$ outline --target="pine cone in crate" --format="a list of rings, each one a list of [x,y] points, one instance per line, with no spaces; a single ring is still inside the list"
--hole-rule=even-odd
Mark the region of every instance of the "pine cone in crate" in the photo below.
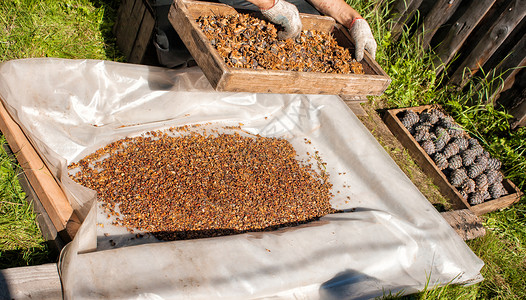
[[[488,164],[487,168],[490,169],[495,170],[499,170],[501,168],[502,164],[500,160],[495,158],[489,158],[488,160]]]
[[[503,177],[502,173],[497,170],[488,168],[484,173],[486,176],[490,185],[498,182],[502,182],[503,178]]]
[[[483,201],[486,201],[491,199],[491,196],[488,190],[484,191],[481,191],[482,195]]]
[[[417,142],[420,142],[429,139],[430,134],[429,131],[430,126],[428,125],[417,125],[415,128],[415,132],[414,137]]]
[[[404,115],[401,120],[401,122],[408,130],[412,127],[419,122],[420,118],[418,115],[418,114],[411,110],[406,110]]]
[[[461,156],[457,154],[453,156],[448,159],[448,167],[453,170],[460,168],[463,166],[462,160]]]
[[[446,129],[442,127],[436,127],[434,132],[437,138],[437,140],[443,140],[445,143],[446,145],[450,140],[451,138],[448,133]]]
[[[483,154],[477,156],[474,162],[474,164],[476,164],[481,165],[486,171],[488,164],[488,160],[489,160],[487,156],[483,153]]]
[[[433,159],[438,169],[443,170],[447,168],[448,166],[448,161],[446,157],[441,153],[435,153],[434,158],[435,159]]]
[[[469,143],[467,139],[463,137],[456,137],[450,142],[457,144],[459,147],[459,151],[463,151],[467,149],[469,147]]]
[[[459,147],[456,143],[448,143],[444,148],[442,152],[446,158],[448,158],[459,153],[460,148]]]
[[[471,149],[466,149],[468,150],[463,151],[461,155],[464,166],[470,166],[475,161],[476,157],[477,157],[476,152]]]
[[[468,176],[473,179],[477,177],[481,174],[486,170],[486,166],[482,164],[478,164],[474,163],[468,167]]]
[[[507,192],[501,182],[497,182],[491,185],[490,185],[488,190],[492,198],[495,199],[499,198],[507,194]]]
[[[476,188],[476,184],[474,180],[470,178],[468,178],[463,182],[461,187],[462,191],[463,191],[468,194],[475,192]]]
[[[475,191],[475,192],[471,194],[468,200],[469,200],[470,205],[475,205],[480,204],[484,202],[484,199],[481,191]]]
[[[449,180],[452,185],[456,187],[460,187],[465,180],[469,178],[468,177],[465,169],[464,168],[460,168],[452,171],[449,177]]]
[[[464,132],[460,127],[456,126],[455,127],[451,127],[447,129],[448,133],[451,137],[461,137],[464,133]]]
[[[487,191],[489,186],[489,184],[487,176],[485,174],[481,174],[475,178],[475,181],[477,189],[483,191]]]
[[[433,155],[436,151],[435,146],[435,144],[429,139],[422,142],[421,146],[425,152],[429,155]]]
[[[452,128],[456,126],[457,126],[454,120],[451,116],[445,116],[440,120],[439,125],[442,127],[446,129]]]

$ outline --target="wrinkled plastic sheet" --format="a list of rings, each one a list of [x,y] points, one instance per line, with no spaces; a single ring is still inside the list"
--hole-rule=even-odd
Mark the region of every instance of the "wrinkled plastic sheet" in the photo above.
[[[339,97],[328,95],[287,95],[214,92],[199,68],[175,70],[94,60],[29,59],[5,62],[0,65],[0,94],[8,111],[21,126],[64,189],[72,206],[80,213],[83,223],[75,238],[62,252],[59,264],[65,299],[107,298],[112,299],[264,298],[335,299],[369,298],[400,291],[407,294],[424,288],[427,281],[430,286],[451,283],[471,284],[482,280],[479,272],[483,264],[404,174]],[[127,136],[136,136],[146,131],[188,124],[206,123],[227,126],[241,125],[249,133],[287,138],[300,154],[315,148],[325,163],[335,190],[331,205],[345,212],[325,216],[311,223],[277,230],[203,239],[163,242],[150,238],[132,239],[126,230],[109,224],[97,205],[95,193],[73,182],[67,175],[67,165],[111,142]],[[110,248],[106,235],[110,235],[115,246]],[[307,146],[305,137],[313,143]]]

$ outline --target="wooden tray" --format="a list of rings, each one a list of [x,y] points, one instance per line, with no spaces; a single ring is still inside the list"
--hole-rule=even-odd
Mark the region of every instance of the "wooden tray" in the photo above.
[[[168,17],[172,25],[214,88],[218,91],[269,93],[318,94],[348,95],[353,96],[381,95],[391,82],[390,78],[372,58],[366,51],[363,63],[365,75],[349,74],[335,74],[307,72],[265,70],[257,70],[227,67],[221,56],[210,43],[195,21],[199,16],[216,15],[232,15],[238,12],[229,5],[197,1],[175,0],[170,9]],[[301,14],[304,30],[314,29],[324,32],[331,32],[342,47],[353,48],[348,32],[345,28],[329,17]]]
[[[518,188],[509,180],[505,178],[502,183],[509,194],[502,197],[484,202],[477,205],[471,205],[464,199],[456,188],[450,184],[447,178],[442,171],[438,169],[436,165],[432,159],[422,148],[401,122],[397,114],[408,109],[418,113],[430,108],[435,108],[442,109],[436,105],[426,105],[417,107],[396,109],[388,110],[384,117],[385,122],[392,132],[408,150],[413,158],[424,171],[427,174],[431,177],[443,195],[450,199],[453,209],[463,209],[467,208],[474,212],[476,215],[480,215],[503,208],[507,207],[516,202],[518,202],[522,194]]]

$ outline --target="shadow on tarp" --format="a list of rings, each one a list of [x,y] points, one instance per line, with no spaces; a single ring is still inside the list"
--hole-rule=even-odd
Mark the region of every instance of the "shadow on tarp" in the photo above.
[[[397,291],[387,291],[383,290],[383,284],[376,278],[357,271],[348,269],[348,270],[339,273],[331,279],[321,284],[319,291],[320,299],[329,300],[354,299],[373,299],[379,297],[393,295],[400,290],[404,290],[399,288]],[[364,290],[369,292],[363,292]]]
[[[12,297],[9,290],[9,287],[4,276],[2,272],[2,270],[0,270],[0,298],[1,300],[6,299],[12,299]]]

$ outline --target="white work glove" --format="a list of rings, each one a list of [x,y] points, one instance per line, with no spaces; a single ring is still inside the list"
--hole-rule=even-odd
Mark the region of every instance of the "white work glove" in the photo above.
[[[265,10],[261,10],[262,13],[270,22],[281,25],[285,30],[278,32],[278,39],[282,40],[291,38],[295,38],[299,36],[301,32],[302,28],[302,23],[299,14],[299,12],[296,6],[283,0],[276,0],[273,7],[269,9]]]
[[[355,46],[355,55],[357,61],[361,61],[364,56],[364,49],[368,51],[375,60],[377,45],[367,21],[361,18],[356,18],[350,27],[349,31],[353,42]]]

